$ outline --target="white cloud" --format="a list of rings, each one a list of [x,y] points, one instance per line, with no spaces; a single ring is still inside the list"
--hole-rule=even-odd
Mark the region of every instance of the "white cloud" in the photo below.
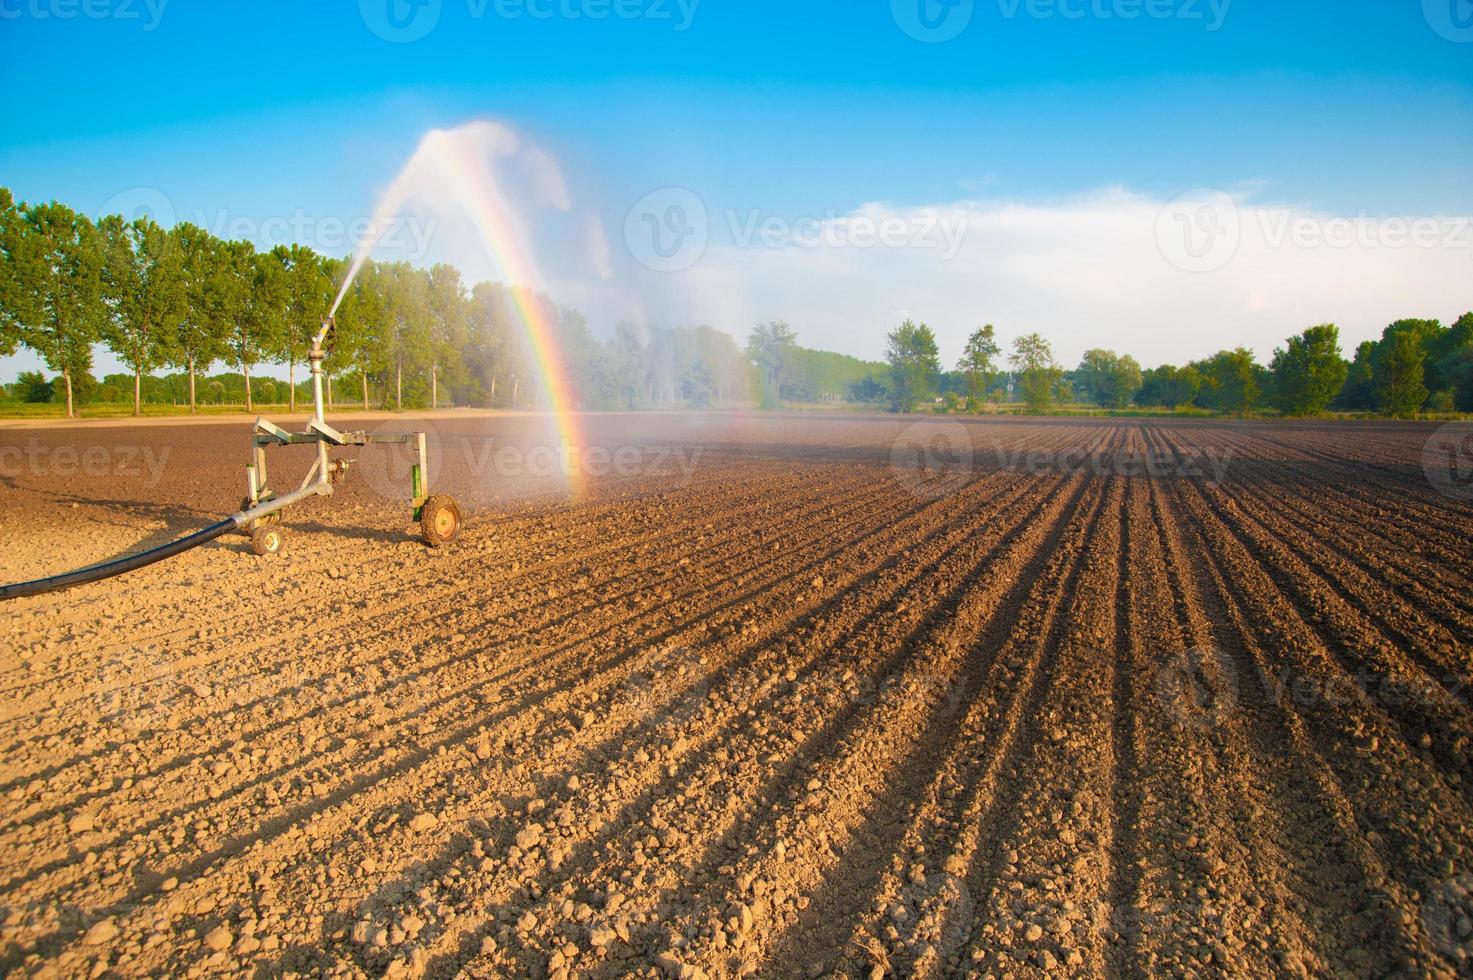
[[[639,287],[654,322],[705,322],[743,336],[755,321],[780,318],[792,323],[804,344],[878,358],[887,332],[905,316],[925,320],[937,331],[946,360],[956,357],[969,330],[991,321],[1005,338],[1036,330],[1051,339],[1062,362],[1073,363],[1089,347],[1105,346],[1132,353],[1145,364],[1183,361],[1239,344],[1251,347],[1263,361],[1290,334],[1321,322],[1339,323],[1347,350],[1401,316],[1435,316],[1445,320],[1473,307],[1473,225],[1468,216],[1379,217],[1327,215],[1255,200],[1260,191],[1252,187],[1227,193],[1198,191],[1167,201],[1113,187],[1073,199],[1035,202],[978,199],[917,208],[868,203],[849,215],[819,217],[823,231],[806,245],[785,244],[780,235],[765,239],[717,233],[752,228],[751,216],[712,210],[713,239],[699,263],[681,274],[643,277]],[[905,245],[862,244],[848,238],[860,221],[918,230]],[[965,229],[955,256],[948,258],[939,238],[918,233],[933,223]]]

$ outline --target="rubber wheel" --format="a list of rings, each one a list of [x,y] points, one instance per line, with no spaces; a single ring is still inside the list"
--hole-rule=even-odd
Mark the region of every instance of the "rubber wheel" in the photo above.
[[[283,551],[285,543],[284,533],[281,528],[267,525],[255,527],[251,533],[251,548],[254,553],[261,556],[272,555],[278,555]]]
[[[444,495],[431,495],[421,508],[421,536],[424,543],[431,547],[441,547],[450,543],[457,537],[462,525],[462,519],[458,506],[452,497]]]

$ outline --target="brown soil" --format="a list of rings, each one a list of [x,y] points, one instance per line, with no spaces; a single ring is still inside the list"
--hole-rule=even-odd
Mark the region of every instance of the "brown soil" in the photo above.
[[[285,554],[258,558],[234,535],[122,578],[0,606],[0,972],[27,975],[833,976],[1468,975],[1473,971],[1473,507],[1438,494],[1421,472],[1429,426],[1065,420],[974,421],[768,416],[588,416],[585,491],[574,500],[538,454],[540,420],[445,413],[426,422],[439,449],[433,489],[459,499],[467,527],[454,546],[430,552],[414,539],[399,470],[382,451],[363,451],[338,494],[287,512]],[[236,509],[242,492],[247,427],[232,423],[0,427],[0,580],[39,577],[164,541]]]

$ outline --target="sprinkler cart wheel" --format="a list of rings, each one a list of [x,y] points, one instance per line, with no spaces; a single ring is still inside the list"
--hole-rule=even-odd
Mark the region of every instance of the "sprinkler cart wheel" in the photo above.
[[[251,549],[257,556],[278,555],[283,551],[285,542],[284,531],[279,527],[271,525],[261,525],[253,529],[251,533]]]
[[[453,498],[447,495],[430,495],[421,508],[420,518],[422,539],[426,545],[435,548],[450,544],[458,535],[462,522],[458,506]]]

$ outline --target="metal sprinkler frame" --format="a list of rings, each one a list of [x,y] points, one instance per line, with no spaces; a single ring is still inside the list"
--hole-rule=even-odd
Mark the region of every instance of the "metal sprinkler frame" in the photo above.
[[[364,446],[374,444],[415,444],[418,461],[410,468],[413,516],[420,524],[422,540],[431,547],[441,547],[454,541],[462,527],[461,513],[453,496],[429,494],[425,432],[393,433],[342,432],[325,423],[321,361],[332,352],[336,324],[330,314],[315,336],[308,357],[313,385],[314,412],[305,432],[291,433],[258,416],[251,434],[252,462],[247,465],[247,493],[240,511],[204,529],[149,550],[63,574],[26,582],[0,585],[0,600],[47,593],[119,575],[197,547],[234,530],[250,535],[252,551],[261,556],[281,553],[286,538],[279,524],[281,510],[310,497],[330,495],[347,472],[352,460],[330,460],[329,449],[335,446]],[[272,446],[315,444],[318,456],[297,489],[278,496],[268,488],[266,450]]]
[[[284,546],[284,537],[277,523],[277,512],[308,497],[332,494],[334,486],[345,477],[352,460],[330,460],[328,448],[377,444],[414,444],[417,460],[411,467],[411,505],[414,519],[421,524],[421,539],[432,548],[448,544],[458,536],[462,522],[458,506],[451,496],[429,494],[426,432],[379,433],[339,431],[325,422],[321,361],[332,352],[336,321],[329,315],[314,338],[308,357],[313,387],[314,414],[303,433],[291,433],[258,416],[251,437],[252,462],[247,465],[247,496],[243,501],[239,527],[251,537],[253,550],[258,554],[278,554]],[[269,488],[266,450],[272,446],[315,444],[318,456],[297,489],[277,497]]]

